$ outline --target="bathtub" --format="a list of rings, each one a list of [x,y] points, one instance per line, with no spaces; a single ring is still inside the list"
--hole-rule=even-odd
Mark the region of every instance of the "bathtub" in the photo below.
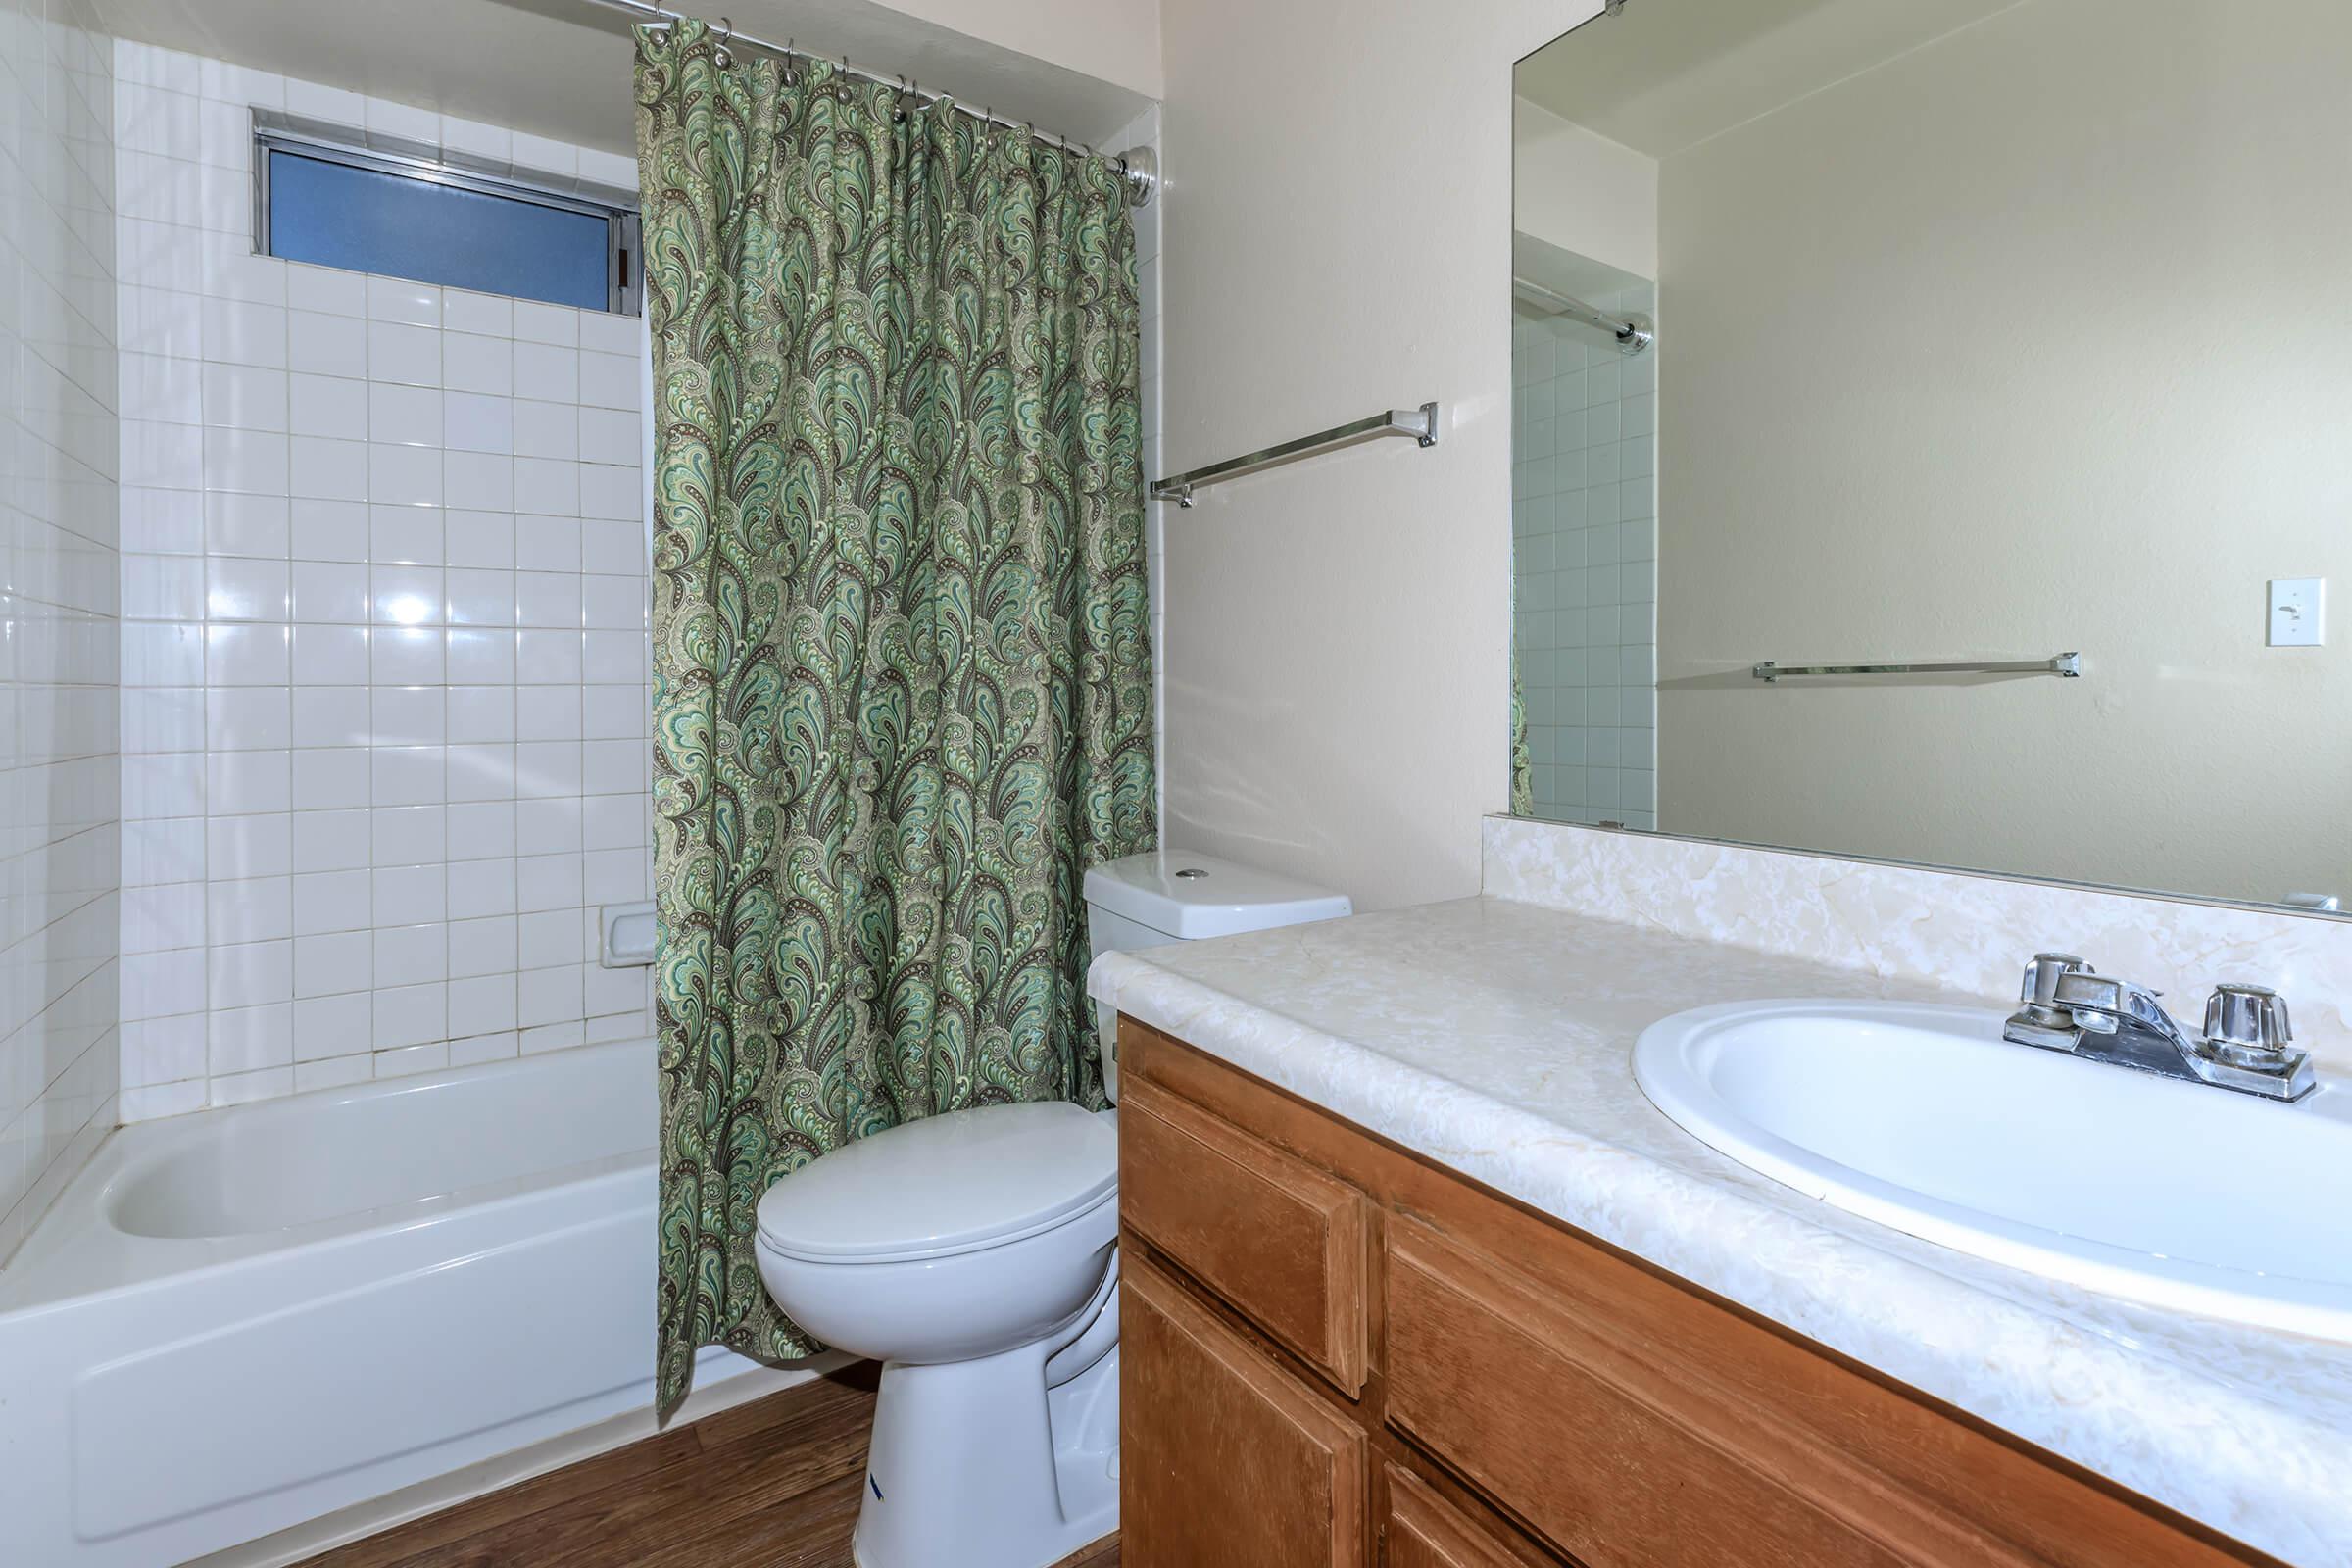
[[[155,1568],[249,1542],[651,1404],[655,1291],[655,1048],[638,1040],[136,1124],[113,1133],[0,1275],[0,1563],[37,1568]],[[742,1358],[708,1349],[697,1373],[706,1382],[754,1369]]]

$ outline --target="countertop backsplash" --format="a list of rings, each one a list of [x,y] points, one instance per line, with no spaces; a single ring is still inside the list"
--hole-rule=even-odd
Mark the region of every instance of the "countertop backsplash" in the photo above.
[[[2175,1016],[2194,1028],[2212,986],[2227,981],[2269,985],[2286,997],[2298,1037],[2323,1074],[2352,1074],[2352,921],[2256,908],[1503,817],[1485,823],[1483,887],[1491,896],[1895,979],[1917,979],[1994,1003],[2015,999],[2024,963],[2038,951],[2079,953],[2099,971],[2158,989]]]

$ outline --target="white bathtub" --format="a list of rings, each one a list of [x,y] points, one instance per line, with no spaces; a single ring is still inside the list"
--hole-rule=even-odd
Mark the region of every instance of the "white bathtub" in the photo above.
[[[627,1042],[138,1124],[113,1134],[0,1275],[0,1564],[43,1568],[154,1568],[244,1543],[650,1404],[655,1303],[655,1057],[651,1042]],[[710,1349],[698,1371],[706,1381],[752,1369],[746,1360]]]

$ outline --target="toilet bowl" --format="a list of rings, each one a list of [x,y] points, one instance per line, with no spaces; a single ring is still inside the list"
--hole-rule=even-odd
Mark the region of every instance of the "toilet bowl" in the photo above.
[[[783,1312],[825,1344],[883,1363],[854,1554],[859,1568],[1045,1568],[1117,1528],[1116,1114],[1056,1102],[982,1106],[909,1122],[827,1153],[775,1184],[759,1203],[757,1252],[762,1282]],[[1128,858],[1089,871],[1086,885],[1095,951],[1143,947],[1349,913],[1346,898],[1212,858],[1165,851]],[[1104,1079],[1115,1099],[1115,1067],[1105,1027]]]
[[[759,1207],[758,1257],[764,1286],[789,1317],[826,1344],[884,1364],[855,1551],[860,1568],[957,1563],[977,1568],[1034,1568],[1054,1562],[1116,1528],[1116,1334],[1112,1264],[1116,1228],[1115,1131],[1110,1114],[1057,1102],[986,1106],[910,1122],[828,1153],[772,1187]]]

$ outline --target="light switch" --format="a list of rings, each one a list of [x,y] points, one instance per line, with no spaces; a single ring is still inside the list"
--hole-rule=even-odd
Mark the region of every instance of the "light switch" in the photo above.
[[[2274,647],[2320,646],[2324,641],[2324,578],[2299,579],[2272,579],[2269,584],[2269,645]]]

